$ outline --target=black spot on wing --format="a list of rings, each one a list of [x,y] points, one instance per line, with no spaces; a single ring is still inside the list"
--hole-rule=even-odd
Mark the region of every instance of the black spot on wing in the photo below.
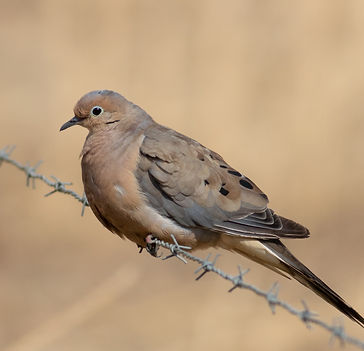
[[[229,193],[229,191],[223,187],[221,187],[219,191],[222,195],[227,196]]]
[[[229,173],[235,176],[240,177],[243,175],[239,172],[234,170],[228,170],[228,174]]]
[[[253,185],[248,181],[244,179],[240,179],[239,183],[244,187],[248,189],[253,189]]]

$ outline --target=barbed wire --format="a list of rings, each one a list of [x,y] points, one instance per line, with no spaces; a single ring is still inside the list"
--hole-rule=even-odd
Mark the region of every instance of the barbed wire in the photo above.
[[[274,283],[267,292],[245,281],[245,275],[249,272],[249,268],[243,271],[239,265],[237,275],[232,275],[225,272],[215,266],[219,255],[217,255],[212,260],[210,252],[205,259],[195,256],[188,252],[190,248],[186,246],[179,245],[175,237],[171,234],[173,243],[169,243],[155,238],[152,242],[156,245],[155,250],[162,246],[171,253],[165,257],[160,257],[164,260],[175,257],[185,263],[189,260],[197,263],[200,266],[195,270],[195,274],[199,274],[195,280],[201,279],[205,274],[211,272],[232,283],[232,287],[227,292],[231,292],[238,288],[248,290],[265,299],[274,315],[277,306],[296,316],[309,328],[313,325],[317,325],[326,330],[331,334],[330,341],[337,339],[343,344],[351,344],[364,350],[364,342],[346,334],[344,327],[341,323],[337,323],[329,324],[319,319],[317,313],[311,311],[306,303],[302,300],[303,309],[299,309],[294,307],[282,300],[278,298],[279,287],[278,283]],[[38,162],[35,166],[24,165],[9,157],[16,147],[8,146],[0,150],[0,166],[4,162],[11,164],[26,174],[26,185],[29,186],[31,178],[33,187],[35,189],[35,180],[38,179],[54,189],[45,195],[46,196],[59,192],[69,195],[82,203],[82,208],[81,215],[83,215],[85,207],[89,206],[85,193],[81,196],[72,190],[65,188],[73,183],[60,181],[57,177],[51,176],[54,182],[43,175],[35,172],[42,162]]]
[[[42,161],[38,161],[33,167],[28,164],[24,165],[15,160],[10,157],[11,153],[15,150],[15,146],[7,146],[0,150],[0,167],[3,161],[4,162],[11,164],[17,168],[25,173],[26,177],[26,186],[30,186],[30,180],[32,180],[32,188],[35,189],[35,180],[38,179],[42,181],[46,184],[54,189],[48,193],[43,196],[47,197],[58,192],[63,193],[69,195],[73,197],[77,200],[82,203],[81,215],[85,214],[84,213],[85,207],[89,206],[85,193],[81,196],[72,190],[65,188],[73,183],[69,182],[64,182],[54,176],[50,176],[53,180],[53,181],[49,179],[43,175],[36,172],[37,168],[42,164]]]

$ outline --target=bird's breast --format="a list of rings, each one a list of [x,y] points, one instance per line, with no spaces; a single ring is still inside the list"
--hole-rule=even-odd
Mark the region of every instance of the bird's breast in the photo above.
[[[141,135],[133,139],[127,138],[117,141],[117,148],[113,142],[104,138],[103,143],[97,143],[95,139],[91,140],[94,147],[83,154],[82,163],[82,176],[86,195],[91,207],[97,209],[101,215],[115,227],[125,231],[127,227],[136,230],[133,218],[133,214],[142,205],[142,199],[138,187],[137,181],[134,174],[139,158],[139,149],[144,137]]]

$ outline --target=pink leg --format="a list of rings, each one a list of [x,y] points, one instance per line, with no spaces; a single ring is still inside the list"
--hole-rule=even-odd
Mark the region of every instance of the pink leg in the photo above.
[[[155,238],[152,234],[148,234],[145,238],[146,239],[144,239],[146,243],[150,245],[154,243]]]

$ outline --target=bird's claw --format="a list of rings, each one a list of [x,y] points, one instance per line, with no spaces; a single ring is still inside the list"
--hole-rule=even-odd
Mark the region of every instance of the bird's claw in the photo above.
[[[160,255],[158,256],[159,245],[156,242],[156,238],[150,234],[145,237],[146,246],[145,248],[148,253],[154,257],[160,257]]]
[[[142,252],[144,248],[142,245],[137,244],[137,246],[139,250],[139,254],[142,253]]]

